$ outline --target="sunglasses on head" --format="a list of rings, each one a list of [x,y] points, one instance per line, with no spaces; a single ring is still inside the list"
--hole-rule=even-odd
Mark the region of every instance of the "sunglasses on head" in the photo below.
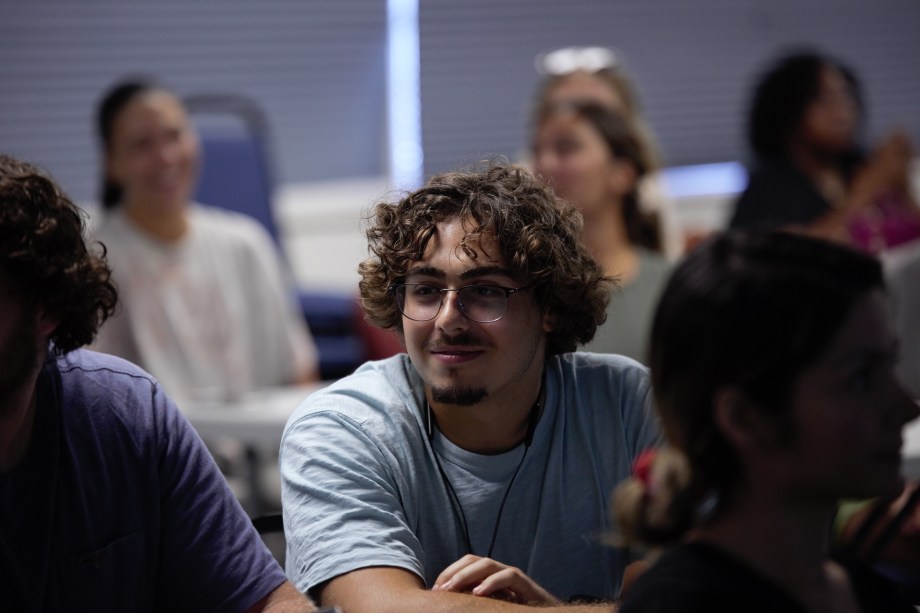
[[[620,61],[614,50],[604,47],[591,46],[593,47],[570,47],[562,48],[546,53],[538,54],[534,60],[535,68],[540,74],[557,76],[570,74],[577,71],[593,72],[618,68]]]

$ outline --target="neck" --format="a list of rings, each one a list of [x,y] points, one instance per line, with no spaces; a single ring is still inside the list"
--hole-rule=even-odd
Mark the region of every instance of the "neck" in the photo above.
[[[734,503],[710,523],[695,531],[692,539],[715,545],[741,559],[766,577],[793,593],[821,587],[826,580],[829,523],[833,512],[833,504],[785,500],[775,493],[760,495],[749,492],[739,492]]]
[[[595,260],[599,264],[606,275],[615,276],[624,284],[629,282],[635,275],[637,271],[637,255],[634,247],[629,241],[621,210],[622,202],[617,202],[613,206],[605,207],[602,214],[585,217],[584,224],[584,239]]]
[[[36,409],[36,400],[37,396],[36,387],[38,371],[34,376],[30,377],[19,390],[10,396],[5,404],[0,406],[0,473],[9,472],[19,464],[27,452],[31,440]]]
[[[153,214],[149,212],[150,207],[140,206],[131,206],[131,203],[124,203],[125,214],[140,230],[152,237],[163,242],[175,242],[182,238],[188,230],[188,220],[184,208],[179,209],[173,214]]]
[[[846,188],[844,174],[841,168],[839,156],[830,155],[809,147],[799,145],[791,148],[789,157],[792,162],[830,202],[835,202],[843,197]]]
[[[545,396],[541,373],[531,388],[533,392],[513,399],[490,398],[471,406],[465,406],[433,403],[427,398],[428,408],[426,417],[430,416],[429,436],[435,427],[454,444],[468,451],[486,455],[500,454],[515,448],[528,438],[528,434],[535,426],[541,414]]]

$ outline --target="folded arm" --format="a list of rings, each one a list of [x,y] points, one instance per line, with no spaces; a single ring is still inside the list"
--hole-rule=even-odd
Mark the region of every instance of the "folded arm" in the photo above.
[[[398,612],[403,613],[502,612],[525,611],[537,607],[544,608],[549,606],[561,612],[573,612],[593,610],[611,610],[611,604],[563,604],[554,599],[556,604],[539,603],[531,605],[517,603],[473,594],[469,584],[446,589],[427,590],[419,577],[405,570],[388,567],[371,567],[353,571],[332,579],[317,590],[321,604],[336,604],[349,613],[377,613]],[[522,573],[523,577],[516,576],[511,583],[520,590],[524,582],[540,588]],[[494,585],[502,584],[503,580],[499,578]],[[501,585],[499,593],[508,586]],[[451,591],[456,588],[464,591]]]

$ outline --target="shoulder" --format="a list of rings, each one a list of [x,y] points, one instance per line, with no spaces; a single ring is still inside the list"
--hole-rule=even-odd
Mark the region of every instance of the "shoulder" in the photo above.
[[[580,351],[553,356],[548,362],[548,366],[557,372],[562,384],[566,385],[611,387],[623,391],[631,391],[644,394],[650,383],[649,371],[645,366],[633,359],[623,355],[594,353]]]
[[[78,349],[46,362],[45,371],[51,375],[42,379],[44,387],[39,393],[52,392],[55,403],[61,407],[62,422],[73,440],[90,441],[106,441],[114,448],[116,440],[129,439],[139,449],[164,437],[170,438],[184,436],[189,428],[175,406],[152,376],[133,364],[116,357],[83,349]]]
[[[53,359],[53,363],[60,375],[65,392],[83,391],[89,393],[96,391],[115,396],[121,396],[128,392],[136,394],[150,394],[157,386],[156,380],[148,373],[132,363],[117,357],[84,349],[78,349]]]
[[[768,160],[761,163],[751,171],[748,184],[737,201],[730,227],[774,226],[795,223],[807,223],[825,211],[829,205],[813,186],[806,176],[789,163],[781,160]]]
[[[846,569],[851,584],[864,611],[884,611],[892,613],[910,613],[914,608],[900,590],[886,578],[871,568],[859,563],[849,561],[840,563]]]
[[[260,244],[271,244],[271,239],[266,230],[254,219],[241,213],[200,204],[192,203],[189,214],[190,218],[197,231],[209,235],[216,235],[243,241],[256,242]]]
[[[135,234],[133,227],[127,221],[120,207],[106,211],[97,213],[93,218],[93,222],[87,231],[87,242],[102,242],[107,249],[116,248],[124,242],[129,242]]]
[[[761,607],[756,604],[763,593],[763,586],[751,576],[747,576],[735,561],[714,548],[696,543],[675,546],[668,550],[643,574],[638,578],[623,599],[621,613],[631,613],[639,611],[720,613],[741,610],[756,611],[775,610]],[[781,608],[776,610],[794,611],[795,609]]]
[[[386,439],[402,437],[401,431],[407,428],[417,429],[419,422],[419,410],[423,396],[421,382],[406,354],[400,354],[383,360],[367,362],[352,374],[310,395],[291,416],[285,428],[285,438],[293,431],[302,430],[310,424],[320,421],[330,421],[363,431],[367,435]]]
[[[672,268],[671,264],[662,254],[643,248],[639,248],[637,252],[640,261],[639,278],[646,282],[658,284],[662,284],[667,278]]]

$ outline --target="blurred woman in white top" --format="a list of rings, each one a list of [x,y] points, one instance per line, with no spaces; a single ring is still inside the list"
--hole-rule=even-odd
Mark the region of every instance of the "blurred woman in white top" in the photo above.
[[[148,82],[124,82],[112,88],[99,105],[97,125],[104,155],[104,215],[91,238],[105,245],[122,301],[121,311],[102,328],[94,349],[124,357],[151,372],[175,398],[200,402],[231,400],[251,390],[317,379],[317,352],[301,315],[296,311],[293,287],[288,283],[274,242],[257,222],[243,215],[204,206],[191,200],[199,163],[199,139],[179,98],[170,91]]]

